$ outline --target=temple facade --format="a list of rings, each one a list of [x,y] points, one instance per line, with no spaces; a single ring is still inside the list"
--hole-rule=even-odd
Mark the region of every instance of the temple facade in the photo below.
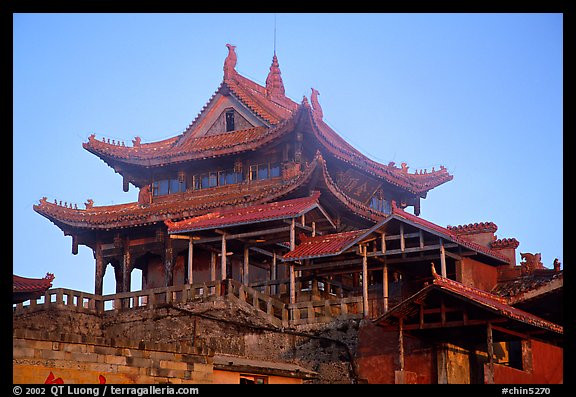
[[[302,326],[355,321],[356,342],[341,361],[352,367],[342,382],[397,383],[506,383],[512,374],[522,381],[561,383],[562,311],[556,303],[562,290],[562,270],[545,268],[533,254],[522,254],[526,261],[516,265],[517,239],[496,237],[497,226],[491,222],[443,227],[421,218],[421,204],[431,190],[453,178],[446,168],[410,171],[407,164],[380,164],[355,149],[325,123],[317,89],[297,102],[286,96],[277,55],[273,56],[265,87],[236,72],[236,47],[228,43],[221,84],[183,133],[165,140],[147,143],[137,136],[128,144],[93,135],[82,145],[123,177],[123,190],[138,189],[138,202],[100,207],[89,198],[83,207],[42,198],[33,209],[56,225],[72,242],[73,255],[81,244],[94,251],[94,293],[56,292],[56,304],[94,313],[119,313],[169,306],[192,312],[193,302],[227,297],[245,306],[276,327],[302,333]],[[213,382],[242,379],[275,376],[307,382],[335,381],[322,365],[290,355],[276,358],[277,375],[263,375],[248,352],[226,359],[233,349],[206,337],[212,351],[212,374],[201,379]],[[103,280],[106,271],[114,271],[117,293],[110,297],[103,296]],[[530,355],[553,357],[555,367],[541,370]],[[142,291],[130,291],[133,269],[142,270]],[[30,306],[19,305],[14,313],[30,313]],[[43,304],[52,304],[49,290]],[[263,363],[261,368],[275,368],[271,363]],[[519,292],[513,285],[528,285]]]

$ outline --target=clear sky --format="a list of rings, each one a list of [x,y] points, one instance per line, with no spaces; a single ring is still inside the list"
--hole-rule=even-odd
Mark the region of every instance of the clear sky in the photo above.
[[[83,207],[89,197],[98,206],[137,201],[137,188],[123,193],[121,176],[81,146],[92,133],[129,144],[137,134],[144,144],[178,135],[191,123],[222,81],[227,42],[236,45],[238,73],[264,85],[274,50],[274,22],[276,18],[276,50],[287,95],[298,103],[316,87],[326,122],[347,141],[378,162],[406,162],[412,170],[445,166],[455,179],[430,191],[422,204],[421,217],[443,226],[492,221],[498,225],[497,237],[518,239],[518,252],[541,252],[544,265],[550,268],[555,257],[563,261],[563,14],[256,14],[14,14],[13,38],[13,273],[27,277],[43,277],[48,271],[55,274],[54,286],[94,292],[94,260],[91,249],[80,245],[78,256],[71,255],[71,238],[31,208],[44,196]],[[104,293],[114,292],[113,271],[106,272]]]

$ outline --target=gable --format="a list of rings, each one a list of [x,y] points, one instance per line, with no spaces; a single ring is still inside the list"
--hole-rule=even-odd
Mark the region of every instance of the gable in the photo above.
[[[201,113],[196,122],[193,130],[188,132],[195,138],[208,135],[221,134],[227,132],[226,125],[226,113],[232,114],[234,119],[234,130],[246,129],[265,125],[267,124],[256,115],[241,102],[231,95],[223,95],[219,92]]]

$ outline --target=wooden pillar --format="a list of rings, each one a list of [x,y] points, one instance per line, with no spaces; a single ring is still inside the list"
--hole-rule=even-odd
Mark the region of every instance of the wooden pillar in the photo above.
[[[385,254],[386,252],[386,246],[385,233],[383,232],[381,236],[381,250],[382,254]]]
[[[165,286],[167,287],[173,285],[173,273],[174,263],[173,252],[172,239],[167,235],[164,240],[165,242],[164,264],[165,276]]]
[[[95,263],[95,295],[103,295],[103,280],[105,272],[105,264],[102,256],[101,245],[100,243],[97,243],[94,251]]]
[[[248,286],[249,282],[249,250],[248,246],[244,246],[243,267],[243,284]]]
[[[115,259],[114,263],[115,262],[113,266],[114,270],[116,286],[116,293],[120,293],[123,292],[123,273],[122,264],[118,262]]]
[[[398,339],[399,346],[398,344],[399,350],[399,361],[400,371],[404,371],[404,350],[403,329],[403,317],[399,317],[399,323],[398,327],[399,331],[399,341]]]
[[[296,303],[295,279],[295,267],[294,262],[291,262],[289,266],[290,290],[290,303],[292,304]],[[290,249],[292,252],[295,248],[295,218],[292,218],[290,229]]]
[[[122,267],[123,275],[123,292],[130,292],[131,286],[131,278],[132,266],[131,255],[129,247],[129,241],[127,237],[124,242],[124,250]]]
[[[362,286],[363,308],[363,316],[367,318],[369,314],[368,299],[368,280],[367,257],[367,246],[361,246],[362,252]]]
[[[312,232],[312,237],[315,237],[316,235],[316,225],[315,221],[313,221],[311,222]]]
[[[383,271],[383,309],[385,314],[388,311],[389,297],[388,272],[388,268],[387,264],[384,264]]]
[[[446,264],[446,260],[445,249],[444,244],[442,238],[439,239],[440,249],[441,269],[441,276],[445,278],[447,277]]]
[[[193,240],[192,236],[189,237],[188,250],[188,270],[187,272],[188,284],[193,284],[193,257],[194,247]]]
[[[273,254],[271,266],[270,279],[272,280],[276,280],[277,278],[277,258],[276,253],[274,250]],[[277,285],[272,285],[271,288],[271,294],[274,295],[277,293]]]
[[[210,281],[215,281],[216,279],[216,254],[215,252],[211,252],[210,263]]]
[[[492,322],[488,321],[487,326],[487,343],[488,365],[489,369],[487,374],[485,374],[485,382],[489,384],[494,384],[494,357],[493,340],[493,336],[491,323]]]
[[[405,249],[405,241],[404,230],[404,226],[401,222],[400,227],[400,242],[401,252],[404,253]]]
[[[221,250],[221,280],[225,280],[227,276],[226,261],[227,257],[226,244],[226,235],[224,234],[222,235]]]

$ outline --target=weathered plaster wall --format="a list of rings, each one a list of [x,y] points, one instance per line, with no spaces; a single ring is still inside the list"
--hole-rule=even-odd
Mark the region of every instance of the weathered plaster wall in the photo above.
[[[563,349],[559,347],[543,343],[535,340],[531,340],[532,368],[527,371],[523,371],[502,365],[494,365],[494,379],[495,383],[508,384],[558,384],[563,383]]]

